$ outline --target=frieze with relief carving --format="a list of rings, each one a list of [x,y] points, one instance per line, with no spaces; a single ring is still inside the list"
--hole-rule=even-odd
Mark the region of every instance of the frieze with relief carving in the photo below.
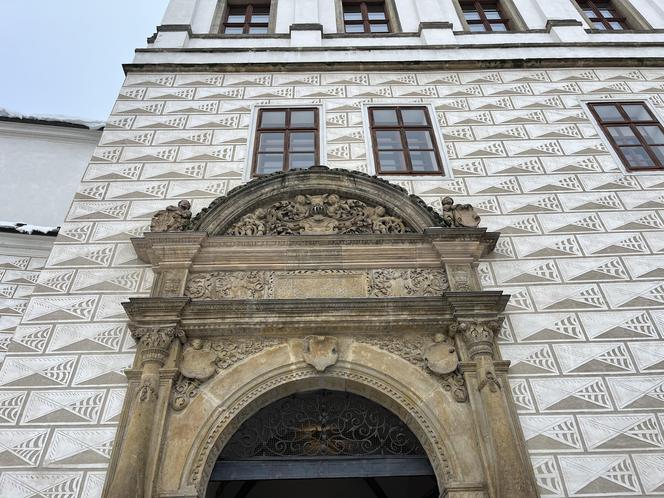
[[[460,403],[465,403],[468,399],[468,393],[465,381],[458,368],[458,356],[453,341],[448,337],[442,334],[437,334],[433,336],[417,335],[400,337],[394,336],[362,336],[355,338],[360,342],[365,343],[399,356],[414,365],[431,374],[438,382],[445,391],[451,393],[455,400]]]
[[[273,347],[286,341],[282,338],[272,338],[258,337],[250,339],[225,339],[215,340],[193,339],[184,346],[180,366],[180,376],[174,387],[171,402],[172,408],[178,411],[184,409],[198,393],[201,385],[219,373],[239,362],[268,348]]]
[[[188,279],[185,290],[185,296],[200,300],[243,299],[286,299],[302,297],[315,298],[336,297],[357,298],[372,297],[377,298],[442,296],[449,287],[446,272],[441,269],[400,269],[387,268],[372,270],[305,270],[283,271],[224,271],[194,274]]]

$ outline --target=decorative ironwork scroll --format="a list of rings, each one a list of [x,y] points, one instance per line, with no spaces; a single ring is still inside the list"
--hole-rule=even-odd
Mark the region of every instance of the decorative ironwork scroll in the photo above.
[[[355,456],[382,456],[425,455],[424,449],[409,428],[395,415],[381,406],[361,396],[343,392],[321,390],[310,393],[296,394],[280,400],[262,409],[241,425],[222,451],[220,459],[235,460],[256,457],[290,457]]]

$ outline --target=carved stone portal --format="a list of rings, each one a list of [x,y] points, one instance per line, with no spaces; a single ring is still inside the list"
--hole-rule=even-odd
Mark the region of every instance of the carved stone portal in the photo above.
[[[218,457],[243,423],[266,406],[292,394],[317,390],[342,391],[365,397],[398,417],[422,446],[437,482],[441,498],[532,498],[538,494],[508,386],[507,369],[495,340],[508,296],[479,289],[476,262],[491,251],[499,236],[476,228],[479,219],[472,207],[445,198],[441,214],[399,187],[361,173],[317,168],[262,177],[230,192],[192,219],[187,201],[158,212],[152,224],[153,232],[132,241],[140,259],[151,265],[155,273],[152,295],[123,303],[138,347],[133,368],[126,371],[130,382],[103,494],[104,498],[203,498]],[[327,428],[314,433],[324,439],[331,433]]]

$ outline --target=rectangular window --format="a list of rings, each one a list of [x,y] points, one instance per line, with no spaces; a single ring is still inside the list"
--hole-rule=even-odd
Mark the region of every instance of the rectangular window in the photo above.
[[[315,108],[292,108],[290,109],[260,109],[258,113],[258,120],[254,148],[254,156],[252,170],[252,176],[266,175],[274,172],[308,168],[319,163],[319,110]]]
[[[377,173],[384,175],[416,175],[441,174],[443,170],[435,135],[427,107],[403,107],[375,107],[369,108],[369,116],[372,139],[372,146]]]
[[[644,102],[602,102],[587,104],[614,149],[628,170],[651,170],[664,168],[664,128]]]
[[[501,9],[498,1],[494,0],[470,0],[460,2],[460,6],[466,23],[467,23],[470,32],[504,32],[509,30],[509,25],[510,21]]]
[[[346,1],[342,2],[344,28],[346,33],[385,33],[390,32],[389,24],[385,2],[369,0],[370,1]]]
[[[577,0],[578,4],[590,22],[592,29],[611,31],[613,30],[617,31],[629,29],[629,27],[625,17],[620,16],[610,1],[600,0]]]
[[[223,25],[223,34],[267,34],[268,32],[270,13],[270,4],[254,4],[253,3],[240,5],[229,5],[227,9]]]

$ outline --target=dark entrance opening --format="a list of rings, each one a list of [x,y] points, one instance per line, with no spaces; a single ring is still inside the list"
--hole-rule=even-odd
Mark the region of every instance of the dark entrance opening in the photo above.
[[[269,405],[244,422],[225,447],[215,465],[207,491],[207,498],[364,498],[438,498],[439,492],[433,470],[421,445],[409,428],[394,414],[376,403],[358,395],[344,392],[320,390],[289,396]]]

